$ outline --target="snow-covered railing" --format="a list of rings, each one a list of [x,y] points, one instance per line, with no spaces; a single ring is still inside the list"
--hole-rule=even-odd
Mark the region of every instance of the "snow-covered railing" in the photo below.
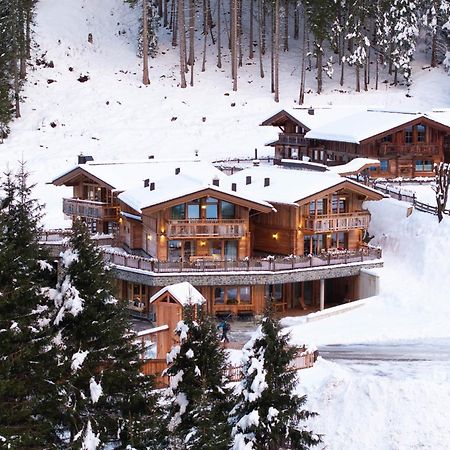
[[[358,250],[335,250],[318,255],[298,256],[292,255],[287,257],[270,255],[263,258],[249,258],[233,261],[212,259],[207,257],[203,258],[197,258],[192,261],[162,261],[152,258],[146,258],[105,249],[105,261],[116,266],[158,273],[199,272],[224,272],[269,271],[273,272],[350,263],[380,259],[382,255],[381,249],[373,247],[364,247]]]

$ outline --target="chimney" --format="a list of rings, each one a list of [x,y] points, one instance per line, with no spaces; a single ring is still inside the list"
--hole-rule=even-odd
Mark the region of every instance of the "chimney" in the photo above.
[[[155,158],[154,155],[150,155],[149,154],[148,159],[154,159]]]
[[[175,168],[175,175],[178,175],[180,172],[180,168]]]
[[[149,187],[150,180],[149,179],[145,179],[144,182],[144,187]]]
[[[246,185],[252,184],[251,183],[251,176],[246,176]]]
[[[237,191],[237,185],[236,183],[232,183],[231,186],[231,190],[235,192]]]
[[[308,114],[310,115],[314,115],[315,113],[315,112],[312,106],[308,109]]]
[[[95,159],[91,156],[89,155],[85,155],[81,154],[79,155],[78,156],[78,163],[79,165],[84,164],[89,161],[93,161]]]
[[[149,186],[150,190],[150,191],[154,191],[155,189],[155,182],[151,182]]]
[[[213,185],[215,186],[219,186],[220,182],[219,178],[216,176],[215,176],[212,181]]]
[[[270,178],[266,177],[268,178],[264,178],[264,187],[266,187],[270,185]]]

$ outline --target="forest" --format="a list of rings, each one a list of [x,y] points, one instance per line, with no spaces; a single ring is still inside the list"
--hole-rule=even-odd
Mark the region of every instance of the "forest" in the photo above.
[[[195,67],[199,64],[202,73],[214,66],[227,72],[233,83],[233,90],[239,90],[239,68],[247,64],[257,64],[260,77],[270,77],[270,86],[275,102],[280,100],[280,71],[290,69],[284,66],[283,53],[291,52],[298,56],[300,69],[298,103],[303,105],[305,93],[308,89],[320,93],[324,91],[324,77],[335,78],[342,87],[351,80],[356,92],[378,89],[382,82],[410,85],[414,77],[412,65],[418,45],[427,55],[429,67],[450,66],[450,2],[446,0],[378,0],[370,2],[366,0],[306,0],[300,1],[280,0],[123,0],[136,10],[139,20],[139,43],[135,43],[143,66],[142,82],[149,85],[149,59],[156,65],[158,60],[158,37],[165,28],[170,35],[171,44],[179,53],[179,87],[184,88],[195,83]],[[13,117],[20,118],[21,91],[30,66],[53,64],[38,56],[31,61],[33,42],[33,21],[37,4],[36,0],[0,0],[0,142],[9,134],[8,124]],[[315,86],[306,86],[306,71],[314,72]]]

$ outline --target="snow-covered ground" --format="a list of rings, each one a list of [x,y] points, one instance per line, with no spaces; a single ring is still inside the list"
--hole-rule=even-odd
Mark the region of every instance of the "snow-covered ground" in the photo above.
[[[138,159],[153,155],[158,158],[191,157],[198,149],[200,157],[209,160],[232,156],[253,156],[256,147],[260,156],[272,153],[264,144],[276,137],[276,129],[257,126],[261,121],[280,109],[294,106],[299,84],[299,55],[292,51],[281,56],[289,61],[281,75],[281,101],[276,105],[270,94],[270,77],[259,78],[257,61],[247,62],[239,70],[239,91],[232,92],[228,63],[220,70],[216,68],[212,48],[208,58],[206,72],[200,73],[200,64],[196,65],[195,86],[181,90],[178,86],[178,50],[171,47],[168,36],[161,30],[159,55],[150,68],[151,86],[142,86],[140,61],[136,56],[136,33],[138,12],[131,9],[121,0],[40,0],[37,9],[35,38],[39,46],[34,51],[54,63],[54,68],[32,67],[23,93],[22,118],[13,123],[11,135],[0,148],[0,165],[3,171],[23,157],[37,182],[36,195],[47,204],[46,226],[52,227],[67,226],[61,211],[61,198],[70,194],[70,190],[44,184],[75,163],[78,153],[93,155],[97,160]],[[448,292],[450,225],[447,217],[439,226],[436,217],[417,212],[406,218],[407,204],[386,200],[368,205],[373,215],[371,233],[384,250],[385,268],[380,271],[382,292],[379,297],[366,301],[364,306],[339,316],[304,324],[301,319],[286,319],[285,324],[290,326],[294,341],[319,345],[442,339],[450,336]],[[321,413],[314,423],[315,431],[326,434],[325,441],[327,450],[373,450],[442,449],[450,448],[449,426],[450,420],[450,381],[444,365],[428,370],[411,371],[409,366],[384,362],[379,365],[345,364],[319,360],[315,367],[301,372],[300,390],[308,392],[311,408]],[[450,106],[450,85],[448,76],[440,69],[420,69],[422,55],[418,54],[413,86],[409,89],[381,83],[381,89],[359,94],[352,92],[353,80],[349,77],[343,93],[338,92],[337,81],[326,81],[326,94],[307,93],[305,105],[365,105],[377,107],[411,109],[421,111]],[[314,89],[314,73],[308,73],[308,88]],[[81,74],[90,76],[84,84],[77,80]],[[86,41],[90,31],[93,35],[93,45]],[[266,58],[266,72],[271,66]]]

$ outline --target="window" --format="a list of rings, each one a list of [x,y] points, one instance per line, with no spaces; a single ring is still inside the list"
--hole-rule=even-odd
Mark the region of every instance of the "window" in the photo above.
[[[340,213],[345,213],[346,209],[346,197],[339,196],[335,194],[332,198],[332,212],[333,214]]]
[[[380,160],[380,171],[388,171],[389,169],[389,161],[387,160]]]
[[[209,253],[211,256],[215,256],[215,258],[220,259],[221,259],[222,255],[222,241],[218,240],[211,240],[210,243],[209,249]]]
[[[317,214],[321,215],[322,214],[326,214],[326,199],[321,199],[316,202],[317,204]]]
[[[431,172],[433,169],[433,161],[429,160],[416,160],[415,165],[415,170],[419,172]]]
[[[325,247],[325,243],[326,235],[322,234],[315,234],[313,235],[312,236],[312,253],[315,254],[319,254]]]
[[[238,303],[238,291],[237,287],[228,287],[227,290],[227,304],[234,304]]]
[[[222,219],[234,219],[235,217],[235,205],[231,203],[222,200],[221,205],[221,211]]]
[[[405,129],[405,142],[406,144],[410,144],[413,143],[413,128],[411,127],[409,127]]]
[[[220,287],[216,287],[214,290],[214,303],[217,304],[223,304],[225,299],[225,292],[224,288]]]
[[[210,197],[209,196],[206,200],[206,219],[218,219],[218,200],[214,198]]]
[[[176,205],[171,208],[171,218],[175,220],[184,220],[185,218],[185,204],[178,204],[180,205]]]
[[[417,126],[417,141],[422,143],[425,142],[426,127],[424,125],[420,124],[418,125]]]
[[[251,290],[250,286],[241,286],[239,289],[239,291],[240,303],[249,304],[251,303]]]
[[[169,240],[168,243],[168,260],[172,262],[179,261],[181,260],[182,242],[178,240]]]
[[[389,135],[385,136],[382,138],[382,142],[392,142],[392,135]]]
[[[188,219],[200,219],[200,204],[199,200],[195,200],[188,204]]]
[[[265,297],[269,299],[271,299],[275,301],[279,301],[282,300],[283,294],[283,285],[281,284],[274,284],[272,285],[265,285]]]
[[[229,240],[225,241],[225,249],[224,247],[225,253],[225,260],[236,260],[237,258],[237,241],[235,240]]]
[[[315,215],[315,202],[313,201],[309,203],[309,214],[312,215],[310,216]]]

